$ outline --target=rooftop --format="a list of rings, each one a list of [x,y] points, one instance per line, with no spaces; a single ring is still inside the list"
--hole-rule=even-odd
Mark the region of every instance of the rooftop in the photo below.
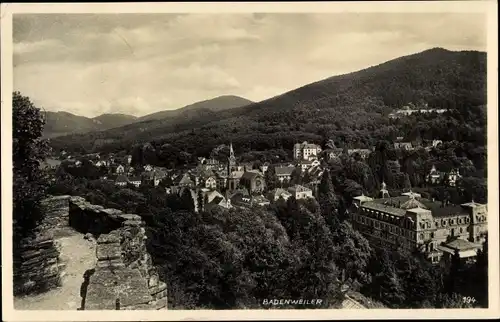
[[[405,210],[400,208],[401,207],[406,205],[407,209],[411,209],[411,206],[417,205],[417,203],[421,205],[420,208],[431,210],[433,217],[445,217],[458,214],[467,214],[466,210],[462,206],[453,204],[443,205],[443,203],[438,201],[433,201],[423,198],[417,198],[413,199],[417,202],[408,202],[411,198],[408,196],[398,196],[396,197],[382,198],[378,199],[374,199],[371,203],[381,204],[386,207],[377,210],[381,211],[382,209],[393,208],[403,211]],[[363,206],[367,206],[366,202]]]
[[[444,245],[446,247],[459,250],[464,250],[475,249],[480,247],[480,245],[475,244],[463,239],[456,239]]]
[[[290,166],[287,166],[283,167],[276,167],[275,170],[276,175],[291,175],[295,168],[296,167]]]

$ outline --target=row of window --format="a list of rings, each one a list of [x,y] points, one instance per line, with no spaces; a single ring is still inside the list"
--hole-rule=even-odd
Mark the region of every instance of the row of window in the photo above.
[[[401,235],[408,238],[415,238],[415,232],[410,231],[399,227],[394,225],[389,224],[384,222],[380,222],[376,220],[362,216],[358,216],[354,215],[354,220],[355,220],[361,223],[375,228],[383,230],[394,234]]]

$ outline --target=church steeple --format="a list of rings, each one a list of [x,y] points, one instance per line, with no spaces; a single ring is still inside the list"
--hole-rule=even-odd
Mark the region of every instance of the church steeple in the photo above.
[[[230,144],[230,156],[228,157],[233,158],[234,158],[234,152],[232,144],[232,141]]]
[[[236,170],[236,159],[234,153],[232,142],[230,144],[230,154],[228,158],[228,174],[229,176],[232,172]]]

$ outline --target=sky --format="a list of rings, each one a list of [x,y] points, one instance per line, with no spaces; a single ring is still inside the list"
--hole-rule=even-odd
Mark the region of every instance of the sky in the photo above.
[[[260,101],[322,79],[363,69],[402,56],[438,47],[454,50],[473,50],[486,51],[486,16],[472,13],[346,13],[300,14],[292,13],[250,14],[15,14],[13,20],[14,89],[29,97],[38,106],[48,111],[65,111],[82,116],[93,117],[105,113],[122,113],[140,116],[163,110],[176,109],[195,102],[223,95],[236,95],[255,101]]]

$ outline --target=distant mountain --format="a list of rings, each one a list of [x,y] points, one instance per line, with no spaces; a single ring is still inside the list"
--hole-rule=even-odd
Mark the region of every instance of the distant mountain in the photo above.
[[[236,96],[229,95],[225,96],[220,96],[215,98],[194,103],[178,109],[172,110],[167,110],[158,112],[141,117],[136,121],[143,121],[158,120],[163,119],[169,117],[177,117],[183,113],[190,112],[197,110],[204,109],[216,112],[232,109],[248,105],[253,103],[253,102],[244,98]]]
[[[295,142],[304,140],[317,141],[332,138],[339,142],[347,142],[352,146],[366,146],[394,134],[402,135],[413,131],[412,126],[394,125],[387,116],[392,110],[410,103],[426,102],[430,108],[443,108],[459,110],[467,117],[467,112],[486,104],[486,53],[474,51],[450,51],[440,48],[435,48],[423,52],[399,58],[355,72],[325,79],[260,102],[215,112],[209,109],[202,109],[188,117],[180,114],[170,118],[140,122],[101,132],[78,136],[63,137],[52,142],[53,146],[66,148],[73,142],[77,142],[89,150],[100,149],[113,150],[140,142],[157,142],[160,146],[164,143],[174,144],[181,150],[202,148],[208,152],[215,146],[230,141],[247,149],[290,148]],[[431,136],[439,134],[421,130],[423,134]]]
[[[52,137],[75,133],[85,133],[87,132],[104,130],[122,126],[134,122],[137,118],[133,116],[122,114],[103,114],[94,118],[90,118],[60,111],[61,112],[46,112],[45,117],[46,123],[44,129],[44,137]]]

